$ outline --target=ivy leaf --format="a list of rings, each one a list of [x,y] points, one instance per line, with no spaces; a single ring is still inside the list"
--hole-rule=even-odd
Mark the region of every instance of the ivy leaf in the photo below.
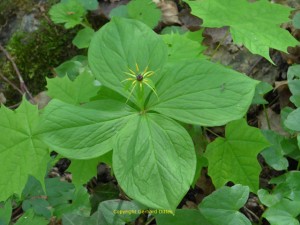
[[[95,223],[92,219],[91,217],[87,217],[79,215],[75,213],[67,213],[62,216],[62,224],[65,225],[95,225],[99,225],[101,224],[106,225],[102,220],[101,222],[103,223]]]
[[[152,94],[147,106],[149,108],[177,120],[187,123],[205,126],[216,126],[223,125],[233,120],[240,119],[247,111],[251,103],[254,93],[257,81],[253,80],[242,74],[205,60],[191,60],[193,61],[181,62],[172,65],[165,69],[161,79],[156,86],[158,98]]]
[[[288,79],[288,85],[290,90],[292,94],[292,95],[290,98],[291,101],[298,107],[300,107],[300,74],[299,76],[300,70],[300,65],[292,65],[294,66],[290,66],[287,73]]]
[[[240,185],[239,184],[232,187],[227,187],[225,186],[217,190],[210,195],[203,199],[203,200],[199,206],[200,211],[205,218],[210,222],[215,225],[226,225],[230,224],[241,225],[251,225],[251,222],[247,218],[247,217],[238,211],[247,201],[249,194],[249,187]]]
[[[182,225],[193,224],[197,224],[214,225],[214,224],[210,222],[203,216],[199,210],[189,209],[179,209],[175,211],[175,215],[159,214],[155,215],[157,225]]]
[[[102,213],[103,216],[107,225],[124,225],[129,222],[134,221],[139,215],[138,210],[142,209],[140,206],[133,202],[120,200],[109,200],[100,203],[98,209],[98,213]],[[122,213],[123,210],[123,212],[127,211],[129,213]]]
[[[199,42],[191,40],[187,36],[171,33],[173,34],[168,34],[162,35],[164,42],[167,44],[168,48],[168,61],[171,62],[177,62],[181,60],[185,60],[199,58],[205,58],[205,57],[202,53],[205,49],[206,48],[199,43]]]
[[[158,23],[161,17],[161,13],[160,9],[158,9],[155,3],[151,0],[133,0],[128,3],[127,8],[129,18],[135,19],[140,21],[144,23],[150,27],[150,28],[154,28]]]
[[[6,172],[1,175],[0,182],[0,201],[4,201],[13,194],[21,195],[23,189],[27,181],[29,174],[35,177],[43,184],[44,177],[46,172],[47,164],[50,158],[47,146],[42,141],[39,137],[37,126],[38,124],[39,116],[37,107],[32,105],[24,99],[18,109],[13,111],[2,105],[0,109],[0,133],[4,138],[0,139],[0,170]]]
[[[64,214],[62,219],[64,225],[87,225],[85,224],[92,225],[124,225],[136,219],[139,215],[138,211],[142,208],[133,202],[118,200],[111,200],[100,203],[98,209],[92,216],[88,217],[81,216],[77,214],[72,213]]]
[[[258,194],[259,198],[262,202],[264,204],[269,207],[264,213],[263,216],[273,225],[288,225],[290,224],[295,225],[299,225],[299,221],[295,218],[300,214],[300,181],[300,171],[292,171],[294,172],[289,172],[279,177],[272,179],[272,183],[277,185],[270,195],[266,190],[259,190]]]
[[[42,216],[48,219],[50,219],[51,215],[51,211],[49,210],[50,206],[47,200],[37,197],[38,198],[28,199],[24,200],[22,204],[22,208],[24,211],[28,211],[29,209],[33,209],[36,215]]]
[[[101,157],[96,157],[98,158],[94,158],[86,160],[76,160],[72,159],[71,161],[71,165],[69,166],[68,171],[72,173],[72,182],[75,186],[79,186],[85,184],[93,177],[97,175],[97,166],[101,161]]]
[[[46,181],[45,182],[47,199],[52,207],[57,208],[61,205],[64,207],[68,204],[71,199],[72,201],[73,194],[75,189],[73,184],[65,181],[62,181],[58,178],[48,178],[44,180]]]
[[[256,87],[254,97],[252,101],[252,104],[268,104],[268,100],[267,102],[264,98],[264,95],[273,90],[273,86],[266,82],[260,82]]]
[[[149,113],[149,114],[136,117],[129,121],[123,129],[116,135],[113,156],[113,166],[116,178],[124,191],[132,198],[151,208],[160,209],[174,210],[188,190],[193,180],[196,167],[196,156],[192,140],[186,130],[174,121],[162,115]]]
[[[285,153],[283,149],[281,144],[284,139],[285,141],[284,137],[270,130],[263,130],[262,132],[265,137],[272,145],[266,149],[261,152],[261,154],[264,158],[266,161],[266,163],[276,170],[285,170],[287,169],[289,164],[287,159],[284,157]]]
[[[297,109],[288,114],[286,121],[285,119],[284,124],[288,129],[295,131],[298,131],[299,133],[300,129],[300,125],[299,127],[300,121],[300,108],[297,108]]]
[[[192,9],[192,13],[204,20],[203,27],[218,27],[229,26],[230,28],[231,35],[235,43],[239,44],[243,44],[254,54],[258,54],[264,57],[273,63],[269,55],[269,48],[276,49],[287,53],[287,47],[299,45],[299,43],[288,31],[280,27],[281,24],[290,21],[289,16],[292,9],[278,4],[274,4],[267,1],[261,1],[249,2],[246,0],[199,0],[195,1],[189,0],[188,3]]]
[[[53,5],[49,11],[50,16],[52,21],[55,23],[64,23],[65,28],[68,29],[72,28],[77,25],[81,23],[82,20],[86,13],[86,11],[84,7],[76,1],[71,1],[63,2]]]
[[[80,49],[87,48],[88,48],[91,40],[95,32],[94,31],[94,30],[88,27],[86,27],[78,32],[72,42],[76,47]]]
[[[299,221],[296,217],[300,214],[300,202],[298,201],[292,201],[288,199],[284,199],[277,204],[268,209],[264,212],[263,217],[267,219],[270,223],[272,225],[299,225]]]
[[[296,29],[300,29],[300,13],[296,13],[293,18],[293,25]]]
[[[93,192],[90,197],[90,200],[92,208],[92,212],[98,211],[97,210],[97,209],[100,203],[107,200],[115,199],[119,198],[120,189],[114,184],[111,181],[110,183],[106,183],[98,184],[97,187],[93,188]]]
[[[63,77],[67,75],[71,80],[74,80],[80,73],[86,69],[87,69],[87,57],[85,56],[79,55],[74,57],[70,60],[66,61],[54,69],[55,73],[60,77]]]
[[[0,203],[0,224],[3,225],[9,225],[11,219],[12,211],[12,204],[10,199],[9,198],[6,202],[2,203]]]
[[[220,137],[216,139],[208,145],[205,155],[209,162],[208,173],[211,177],[215,186],[218,188],[230,181],[235,183],[249,186],[251,191],[255,193],[258,189],[259,181],[259,176],[261,168],[257,160],[258,153],[263,149],[269,146],[269,144],[263,136],[259,129],[248,126],[244,119],[231,122],[226,126],[225,138]]]
[[[85,108],[81,106],[76,106],[65,103],[58,100],[52,100],[44,110],[41,123],[40,124],[40,132],[43,133],[43,140],[47,143],[49,147],[64,156],[73,159],[88,159],[97,157],[104,154],[112,149],[112,144],[111,139],[115,134],[127,121],[135,112],[134,110],[124,103],[112,100],[101,100],[93,102],[93,108]]]
[[[90,207],[89,195],[87,192],[86,188],[82,186],[75,189],[74,185],[65,181],[61,181],[57,178],[51,178],[45,180],[46,186],[46,192],[48,197],[47,199],[52,207],[54,208],[54,216],[60,217],[66,213],[76,212],[78,215],[87,216],[90,214],[91,206]]]
[[[70,104],[79,105],[83,103],[88,102],[90,98],[96,96],[96,95],[100,88],[94,85],[95,78],[86,70],[76,77],[72,82],[68,76],[61,77],[57,77],[50,79],[47,78],[47,88],[48,90],[47,95],[51,97],[51,98],[55,98]]]
[[[84,160],[80,160],[72,159],[71,162],[70,166],[68,167],[68,171],[72,173],[72,182],[76,187],[85,184],[93,177],[97,175],[97,165],[101,162],[105,163],[111,166],[112,164],[112,151],[110,151],[105,154],[100,156],[100,157],[89,159]]]
[[[43,217],[35,215],[36,214],[32,211],[34,210],[28,210],[22,215],[15,224],[16,225],[47,225],[49,224],[49,220],[47,220]]]
[[[160,72],[167,59],[167,52],[165,44],[161,38],[146,25],[138,21],[129,19],[114,17],[111,22],[102,27],[99,31],[95,33],[90,45],[88,54],[89,64],[93,73],[100,82],[105,86],[121,94],[126,98],[128,98],[131,90],[125,90],[125,86],[129,83],[123,81],[130,77],[124,73],[130,69],[136,72],[136,63],[141,71],[143,71],[148,67],[148,71],[157,71],[151,78],[154,82],[158,77]],[[135,98],[135,104],[137,101]]]
[[[294,172],[289,172],[277,178],[280,178],[279,182],[278,180],[276,181],[272,180],[273,182],[271,183],[275,183],[278,185],[277,186],[273,192],[273,194],[280,194],[280,196],[287,198],[291,200],[298,201],[300,202],[300,172],[298,171],[292,171]]]

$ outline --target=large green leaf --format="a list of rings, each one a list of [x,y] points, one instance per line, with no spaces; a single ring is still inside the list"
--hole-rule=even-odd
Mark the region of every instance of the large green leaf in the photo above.
[[[292,9],[278,4],[274,4],[264,0],[252,2],[252,3],[246,0],[198,0],[194,1],[190,0],[188,2],[192,9],[192,13],[204,20],[203,27],[217,27],[230,26],[230,32],[235,43],[239,44],[243,44],[254,54],[258,54],[264,57],[273,63],[269,55],[269,48],[273,48],[287,53],[287,46],[294,46],[300,43],[288,32],[288,31],[280,27],[281,24],[290,21],[289,16]]]
[[[259,129],[248,126],[244,119],[230,122],[226,127],[225,138],[219,137],[208,145],[205,155],[208,159],[209,163],[208,172],[212,179],[215,186],[218,188],[222,186],[229,181],[239,184],[241,184],[249,186],[251,191],[255,192],[258,190],[259,180],[259,176],[261,169],[257,159],[258,153],[263,149],[269,146],[269,144],[264,137]]]
[[[199,41],[197,41],[189,39],[187,35],[181,35],[177,33],[171,33],[173,34],[168,34],[162,35],[163,41],[167,44],[168,48],[168,61],[171,62],[175,62],[175,63],[181,60],[185,60],[199,58],[206,58],[203,54],[204,49],[205,51],[205,47],[200,44]],[[201,35],[198,39],[202,39]]]
[[[37,128],[39,116],[37,107],[32,105],[24,99],[17,110],[13,111],[3,106],[0,109],[0,132],[1,136],[0,141],[0,168],[3,173],[0,178],[0,201],[4,201],[14,193],[20,195],[27,181],[29,174],[35,177],[43,183],[43,179],[45,175],[48,161],[50,159],[47,146],[42,142],[38,136]]]
[[[94,85],[94,77],[86,70],[76,77],[72,82],[68,76],[60,77],[56,77],[51,79],[47,79],[47,86],[48,90],[47,94],[52,98],[55,98],[70,104],[76,104],[78,105],[89,101],[90,98],[96,96],[96,95],[100,88]]]
[[[230,224],[239,225],[250,225],[251,223],[247,218],[247,217],[238,211],[247,201],[249,194],[249,187],[240,185],[239,184],[232,187],[223,187],[217,190],[210,195],[205,198],[204,199],[199,206],[200,211],[204,217],[214,225],[226,225]]]
[[[196,156],[192,141],[187,131],[176,122],[161,115],[149,113],[132,119],[116,136],[113,155],[113,166],[116,177],[123,190],[132,198],[149,207],[160,209],[174,210],[188,190],[193,180],[196,167]]]
[[[258,82],[232,70],[205,60],[194,60],[170,65],[162,74],[162,78],[157,85],[157,92],[159,100],[153,93],[147,107],[146,107],[186,123],[197,124],[205,126],[214,126],[223,125],[233,120],[243,117],[251,103],[255,90],[255,86]]]
[[[105,154],[100,156],[100,157],[83,160],[72,159],[71,161],[71,165],[68,167],[68,171],[72,173],[72,183],[76,186],[80,186],[87,183],[89,180],[97,175],[97,165],[101,162],[105,163],[111,166],[112,164],[112,151],[110,151]]]
[[[135,111],[124,103],[112,100],[100,100],[92,103],[93,108],[85,108],[81,106],[76,106],[65,103],[58,100],[52,100],[45,109],[42,116],[42,120],[40,126],[40,132],[43,133],[43,140],[55,151],[66,157],[76,159],[85,159],[94,158],[104,154],[112,149],[112,145],[111,138],[135,112]]]
[[[131,90],[125,90],[126,85],[131,82],[121,82],[130,77],[125,72],[129,73],[129,69],[137,73],[137,74],[144,70],[148,67],[148,71],[156,71],[151,79],[155,80],[160,74],[162,68],[167,58],[167,49],[161,37],[156,34],[146,25],[138,21],[134,20],[114,17],[111,22],[102,27],[98,32],[96,32],[90,44],[88,55],[89,64],[93,73],[102,84],[128,98],[130,94]],[[138,65],[140,72],[137,71],[136,64]],[[133,99],[134,102],[138,101]],[[134,97],[135,93],[132,94]]]
[[[104,218],[107,225],[124,225],[129,222],[133,221],[138,217],[140,213],[137,213],[143,209],[137,204],[133,202],[120,200],[109,200],[100,203],[98,209],[98,213],[102,213]]]
[[[202,213],[198,210],[190,209],[180,209],[175,211],[175,215],[173,215],[159,214],[155,215],[157,225],[193,225],[191,224],[200,225],[215,225],[211,223],[201,214]]]

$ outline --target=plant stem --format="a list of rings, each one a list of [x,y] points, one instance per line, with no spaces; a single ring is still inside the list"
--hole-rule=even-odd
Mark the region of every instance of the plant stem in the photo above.
[[[267,111],[265,105],[266,104],[263,104],[263,108],[265,115],[268,127],[269,130],[271,130],[270,122]]]
[[[156,217],[152,217],[150,220],[145,223],[145,225],[149,225],[155,218]]]
[[[0,70],[0,77],[6,82],[10,85],[17,91],[22,95],[24,94],[24,92],[20,90],[17,86],[4,76],[2,72]]]
[[[217,134],[210,129],[206,127],[204,127],[205,130],[211,133],[217,137],[221,137],[221,136]]]
[[[245,211],[247,211],[250,215],[251,213],[251,217],[252,216],[258,221],[260,221],[260,218],[253,212],[245,206],[243,207]]]
[[[229,28],[228,28],[224,36],[221,41],[220,41],[218,45],[213,52],[211,56],[211,58],[213,58],[215,54],[216,54],[220,47],[222,45],[229,34]]]
[[[24,93],[25,93],[32,103],[35,103],[33,96],[32,96],[27,87],[19,70],[17,66],[12,57],[2,45],[0,43],[0,51],[2,51],[6,57],[11,63],[14,69],[19,80],[20,86],[20,90]]]

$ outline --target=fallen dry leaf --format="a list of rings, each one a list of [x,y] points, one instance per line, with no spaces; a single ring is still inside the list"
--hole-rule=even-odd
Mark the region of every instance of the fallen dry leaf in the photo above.
[[[288,134],[282,127],[281,122],[281,118],[280,114],[275,113],[271,108],[267,108],[267,110],[266,111],[269,119],[270,125],[271,130],[272,130],[284,136],[289,136],[289,132]],[[266,116],[264,111],[261,111],[258,117],[259,128],[265,130],[269,130]]]
[[[6,98],[2,92],[0,92],[0,104],[5,104],[6,102]]]
[[[182,25],[187,28],[191,31],[196,31],[200,29],[200,25],[201,25],[203,21],[199,18],[191,14],[191,10],[187,8],[186,8],[182,10],[181,10],[178,15],[179,19],[180,20]]]
[[[287,106],[292,107],[293,107],[293,103],[291,103],[290,98],[292,94],[291,93],[288,86],[288,82],[286,81],[276,81],[275,84],[275,91],[276,89],[279,97],[279,101],[280,109],[282,109]]]
[[[168,25],[177,24],[181,24],[181,23],[178,17],[178,9],[176,3],[172,1],[163,1],[165,0],[157,1],[158,0],[154,1],[161,10],[162,12],[162,20],[164,24]]]
[[[230,33],[228,33],[228,27],[224,27],[220,28],[206,28],[203,33],[203,35],[210,38],[212,44],[217,43],[221,43],[222,41],[222,45],[226,45],[231,44],[232,40]]]
[[[37,104],[39,109],[41,109],[45,107],[51,99],[49,96],[48,96],[46,91],[42,91],[44,92],[40,92],[38,95],[34,96],[34,100],[36,104]]]

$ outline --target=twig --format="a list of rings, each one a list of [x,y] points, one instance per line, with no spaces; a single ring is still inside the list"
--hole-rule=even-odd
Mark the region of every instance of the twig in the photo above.
[[[211,56],[211,60],[213,58],[221,46],[225,41],[227,37],[229,34],[229,28],[228,28],[224,36],[221,41],[220,41],[218,45],[213,52]]]
[[[258,221],[261,219],[252,211],[245,206],[242,208],[246,211]]]
[[[263,104],[263,110],[266,118],[268,129],[271,130],[271,127],[269,118],[267,110],[265,104]]]
[[[0,70],[0,77],[6,82],[10,85],[22,95],[24,94],[24,92],[20,90],[17,86],[4,76],[2,72]]]
[[[153,218],[150,218],[148,222],[145,223],[145,225],[149,225],[155,218],[156,217],[151,217]]]
[[[18,107],[21,103],[20,101],[19,103],[17,103],[8,107],[10,109],[14,109]]]
[[[206,127],[204,127],[204,129],[212,134],[217,137],[221,137],[221,136],[214,132],[210,129]]]
[[[20,90],[24,93],[25,93],[32,103],[35,103],[33,96],[32,96],[27,87],[24,81],[18,68],[16,64],[11,56],[4,47],[0,44],[0,49],[4,54],[6,57],[11,63],[15,71],[20,83]]]

